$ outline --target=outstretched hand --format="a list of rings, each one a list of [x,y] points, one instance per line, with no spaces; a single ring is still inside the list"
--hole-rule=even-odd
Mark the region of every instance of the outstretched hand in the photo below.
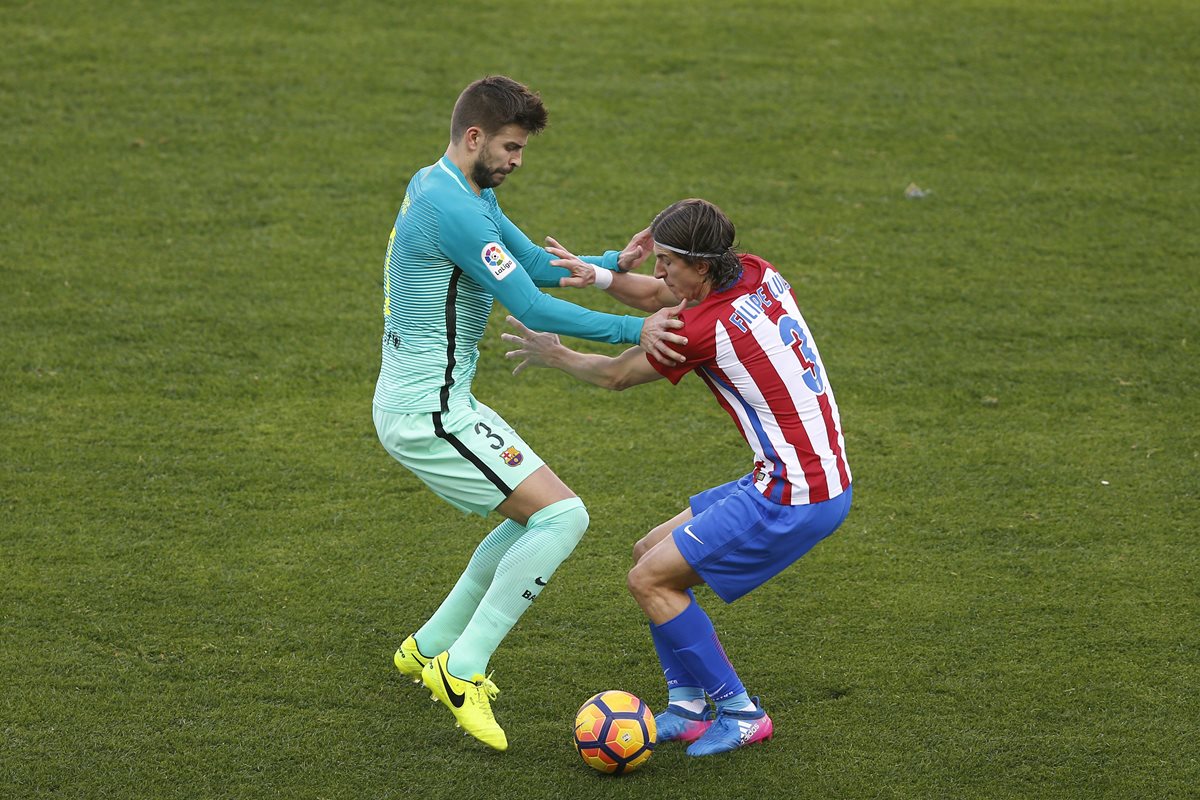
[[[514,377],[530,366],[550,366],[547,359],[555,349],[564,349],[557,334],[533,331],[510,314],[506,318],[507,323],[516,330],[517,334],[501,333],[501,340],[519,347],[505,354],[506,359],[523,359],[513,370]]]
[[[653,240],[649,226],[633,236],[628,244],[618,255],[618,272],[628,272],[640,267],[653,252]]]
[[[553,266],[568,270],[571,274],[570,277],[562,277],[559,282],[560,287],[579,288],[584,288],[595,283],[595,271],[593,267],[566,249],[555,238],[547,236],[545,250],[556,257],[549,263]]]
[[[683,322],[678,318],[690,302],[685,298],[678,305],[661,309],[644,320],[639,344],[645,352],[651,354],[661,363],[673,366],[685,360],[685,356],[668,346],[672,344],[679,345],[686,345],[688,341],[685,337],[669,332],[683,327]]]

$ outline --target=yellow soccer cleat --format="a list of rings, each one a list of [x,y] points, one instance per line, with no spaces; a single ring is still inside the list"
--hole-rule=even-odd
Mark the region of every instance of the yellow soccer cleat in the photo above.
[[[449,652],[443,652],[426,663],[421,675],[422,683],[431,690],[433,700],[439,701],[448,707],[455,716],[458,726],[480,741],[499,751],[507,750],[507,739],[504,732],[495,721],[490,702],[500,691],[489,678],[477,673],[471,681],[464,680],[450,674],[447,668]]]
[[[418,684],[421,683],[422,668],[431,660],[419,651],[415,638],[410,635],[404,640],[394,656],[394,663],[398,670],[407,678]]]

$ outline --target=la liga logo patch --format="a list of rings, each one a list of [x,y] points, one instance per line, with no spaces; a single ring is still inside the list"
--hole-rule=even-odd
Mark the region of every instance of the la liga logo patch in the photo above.
[[[483,249],[481,255],[482,263],[497,280],[501,280],[510,275],[517,265],[515,261],[502,247],[499,243],[489,242]]]

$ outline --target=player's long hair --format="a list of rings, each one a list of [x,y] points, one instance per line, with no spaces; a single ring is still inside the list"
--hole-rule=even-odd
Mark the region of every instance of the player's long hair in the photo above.
[[[708,280],[714,288],[721,288],[734,281],[741,271],[741,262],[735,248],[736,228],[718,206],[703,199],[689,198],[670,205],[656,216],[651,225],[651,234],[655,242],[679,253],[686,263],[694,266],[703,261],[709,264]]]
[[[529,90],[525,85],[505,76],[488,76],[474,82],[464,89],[457,100],[452,114],[451,129],[451,141],[459,141],[469,127],[477,126],[489,135],[494,134],[506,125],[517,124],[531,134],[536,134],[543,130],[547,123],[548,114],[539,95]]]

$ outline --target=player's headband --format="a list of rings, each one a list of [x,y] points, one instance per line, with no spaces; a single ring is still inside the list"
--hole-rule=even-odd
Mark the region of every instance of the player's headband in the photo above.
[[[653,241],[655,245],[664,249],[692,258],[705,258],[714,259],[722,257],[723,253],[713,253],[693,252],[667,245],[657,241]]]

